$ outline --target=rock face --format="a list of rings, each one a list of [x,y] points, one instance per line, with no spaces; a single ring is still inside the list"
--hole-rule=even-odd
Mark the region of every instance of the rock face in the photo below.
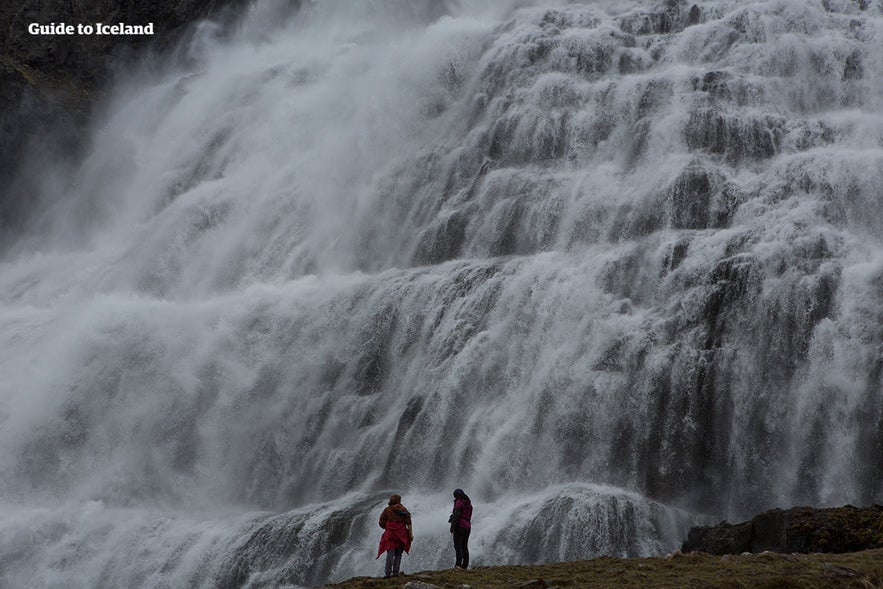
[[[50,74],[79,79],[88,82],[100,82],[104,74],[104,58],[113,52],[131,50],[151,44],[166,47],[178,39],[187,26],[194,21],[208,17],[222,8],[237,4],[236,0],[185,0],[174,2],[154,0],[123,3],[105,0],[86,3],[48,2],[37,3],[19,0],[5,3],[0,7],[0,22],[7,34],[2,46],[3,56]],[[107,24],[121,23],[136,25],[154,24],[154,35],[146,36],[81,35],[31,35],[27,28],[32,23],[46,25],[54,23],[95,25],[98,21]]]
[[[154,0],[121,3],[110,0],[99,0],[92,2],[31,2],[27,0],[12,0],[0,3],[0,93],[0,178],[0,234],[9,238],[26,219],[33,206],[34,195],[40,174],[31,174],[29,179],[19,173],[26,158],[39,168],[42,162],[62,162],[82,148],[81,133],[96,95],[110,75],[110,63],[125,64],[148,47],[160,51],[173,45],[187,31],[190,24],[210,16],[233,15],[236,8],[245,4],[245,0],[181,0],[174,2]],[[87,35],[32,35],[27,31],[30,24],[94,24],[99,22],[107,24],[123,23],[137,25],[154,24],[154,35],[145,36]]]
[[[723,523],[710,527],[693,527],[681,548],[683,552],[698,551],[714,554],[733,554],[764,551],[810,553],[816,552],[835,553],[851,552],[883,547],[883,506],[877,505],[867,508],[848,506],[826,509],[816,509],[808,507],[796,507],[785,511],[778,509],[763,513],[748,521],[736,524]]]

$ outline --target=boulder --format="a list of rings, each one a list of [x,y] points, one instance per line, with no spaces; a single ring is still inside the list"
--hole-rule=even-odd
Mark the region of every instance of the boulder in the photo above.
[[[682,552],[697,551],[720,555],[727,554],[757,553],[768,551],[791,553],[838,553],[883,548],[883,506],[876,505],[868,508],[858,508],[848,505],[843,507],[820,509],[809,507],[797,507],[787,510],[777,509],[765,512],[746,522],[731,524],[725,521],[715,526],[692,528],[681,548]]]

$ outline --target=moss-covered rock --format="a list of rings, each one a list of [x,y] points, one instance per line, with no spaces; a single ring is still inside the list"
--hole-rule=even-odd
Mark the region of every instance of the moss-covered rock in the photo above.
[[[810,553],[814,552],[839,553],[883,548],[883,506],[860,508],[848,506],[824,509],[797,507],[787,510],[774,510],[763,513],[748,521],[736,524],[722,523],[717,526],[692,528],[682,547],[683,551],[699,551],[714,554],[734,554],[766,551]]]

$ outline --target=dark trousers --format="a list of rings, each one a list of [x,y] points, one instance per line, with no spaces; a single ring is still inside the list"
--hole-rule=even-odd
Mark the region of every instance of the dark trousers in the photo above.
[[[453,539],[456,556],[456,566],[463,568],[468,568],[469,561],[468,540],[470,532],[470,528],[464,528],[456,526],[453,533]]]
[[[390,576],[397,575],[400,571],[400,564],[404,548],[400,546],[394,549],[389,549],[386,553],[385,576],[389,577]]]

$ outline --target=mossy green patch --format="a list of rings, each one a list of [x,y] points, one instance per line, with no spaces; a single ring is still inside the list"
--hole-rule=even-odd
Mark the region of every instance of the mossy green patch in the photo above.
[[[0,69],[5,69],[14,72],[29,86],[40,94],[44,99],[53,104],[64,106],[72,109],[85,110],[95,89],[84,81],[50,75],[38,69],[4,56],[0,56]]]
[[[409,581],[419,581],[444,589],[470,589],[541,588],[678,589],[814,589],[822,587],[860,589],[883,588],[883,549],[844,554],[785,554],[767,553],[739,556],[714,556],[702,553],[678,554],[663,558],[626,559],[603,557],[591,560],[527,566],[498,566],[478,567],[467,571],[455,570],[429,571],[389,579],[358,577],[341,583],[325,586],[326,589],[396,589],[404,587]]]

